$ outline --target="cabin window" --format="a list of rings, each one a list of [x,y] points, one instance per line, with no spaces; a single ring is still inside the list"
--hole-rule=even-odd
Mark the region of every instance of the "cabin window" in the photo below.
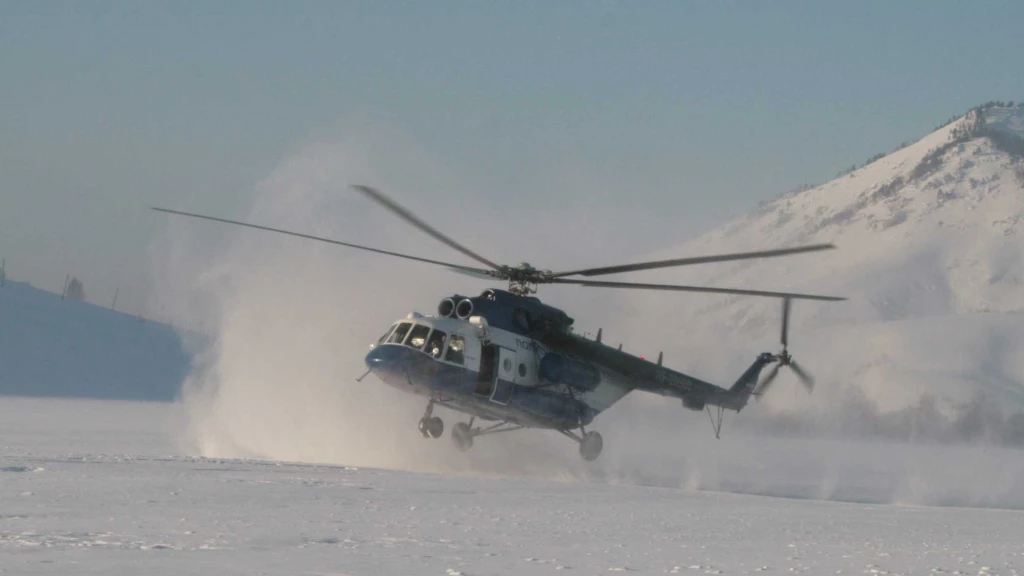
[[[406,345],[418,350],[422,350],[427,340],[427,337],[431,329],[429,326],[421,325],[417,325],[412,328],[407,341]]]
[[[525,378],[527,374],[527,367],[525,363],[520,363],[518,367],[518,371],[519,375],[521,378]]]
[[[510,359],[506,358],[503,362],[502,367],[503,365],[503,370],[506,372],[511,372],[512,368],[512,363]]]
[[[387,341],[388,343],[399,344],[403,343],[407,334],[411,326],[411,323],[400,323],[395,330],[391,334]]]
[[[435,358],[440,358],[446,342],[446,333],[435,329],[430,335],[425,351]]]
[[[461,335],[454,334],[449,338],[448,349],[445,357],[445,361],[461,365],[465,362],[464,361],[465,340]]]

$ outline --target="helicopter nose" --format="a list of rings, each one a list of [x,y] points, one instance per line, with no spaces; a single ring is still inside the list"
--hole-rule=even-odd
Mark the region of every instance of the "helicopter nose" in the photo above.
[[[398,368],[405,363],[407,357],[406,350],[399,346],[384,345],[375,347],[365,356],[365,362],[368,368],[372,370],[390,371]]]

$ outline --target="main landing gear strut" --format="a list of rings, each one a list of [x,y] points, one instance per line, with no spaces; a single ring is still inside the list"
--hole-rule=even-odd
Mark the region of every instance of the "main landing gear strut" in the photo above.
[[[472,446],[474,437],[518,430],[524,426],[512,424],[506,421],[500,422],[487,427],[472,427],[476,418],[471,418],[468,423],[460,422],[453,427],[451,436],[456,449],[462,452],[468,451]]]
[[[451,436],[455,448],[461,452],[465,452],[472,448],[475,437],[519,430],[525,427],[505,421],[485,427],[474,427],[475,418],[470,418],[469,422],[459,422],[452,427]],[[593,461],[599,456],[603,448],[603,439],[597,431],[587,431],[581,425],[579,434],[570,430],[558,430],[564,435],[576,441],[579,445],[579,451],[582,458],[588,461]],[[418,429],[425,438],[438,438],[443,434],[444,425],[441,419],[432,415],[435,400],[431,399],[428,404],[423,417],[419,420]]]
[[[451,434],[453,443],[458,450],[462,452],[468,451],[472,447],[474,437],[523,429],[522,425],[516,425],[505,421],[486,427],[472,427],[476,418],[471,418],[468,423],[460,422],[453,426]],[[443,421],[438,417],[432,415],[433,408],[436,400],[431,399],[428,404],[423,417],[419,420],[418,427],[421,434],[426,438],[436,439],[443,435],[444,427]]]

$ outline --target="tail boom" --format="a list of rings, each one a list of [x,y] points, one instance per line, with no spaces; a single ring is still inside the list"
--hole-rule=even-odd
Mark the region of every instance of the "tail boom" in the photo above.
[[[759,355],[752,365],[747,369],[729,389],[710,399],[707,403],[728,409],[739,411],[746,406],[758,383],[762,370],[768,365],[776,361],[776,357],[772,354],[767,352]]]

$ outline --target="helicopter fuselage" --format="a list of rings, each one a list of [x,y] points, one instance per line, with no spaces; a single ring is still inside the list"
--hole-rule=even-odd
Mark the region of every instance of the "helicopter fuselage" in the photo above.
[[[600,343],[600,334],[592,340],[571,333],[572,320],[562,310],[543,304],[537,299],[490,288],[477,297],[455,296],[441,300],[436,317],[413,313],[393,324],[365,356],[368,369],[393,388],[429,397],[430,405],[440,404],[484,420],[496,420],[518,426],[566,431],[587,427],[596,416],[635,389],[680,399],[685,408],[702,411],[708,406],[739,411],[746,405],[763,367],[779,359],[768,352],[761,355],[730,389],[723,388],[662,366],[660,356],[657,364]]]
[[[481,315],[465,319],[422,315],[413,313],[392,326],[365,357],[367,365],[381,380],[394,388],[428,397],[440,404],[484,420],[499,420],[526,427],[569,430],[588,425],[597,414],[611,406],[634,388],[628,381],[600,367],[564,356],[529,337],[491,326]]]

